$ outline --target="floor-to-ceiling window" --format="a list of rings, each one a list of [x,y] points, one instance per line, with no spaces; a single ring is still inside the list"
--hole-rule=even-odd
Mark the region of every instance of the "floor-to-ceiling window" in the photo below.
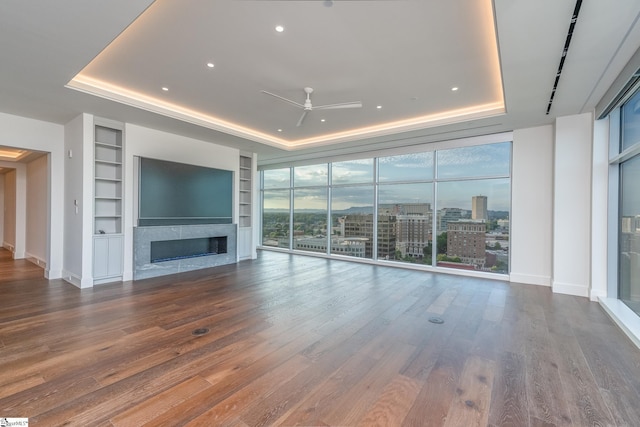
[[[619,177],[618,270],[618,298],[631,308],[635,313],[640,315],[640,92],[638,92],[621,108],[621,126],[619,156]]]
[[[511,142],[497,143],[427,150],[279,169],[262,171],[262,246],[401,263],[507,274],[509,270],[509,234]]]
[[[365,159],[331,163],[331,206],[332,226],[331,253],[361,258],[374,258],[374,220],[373,216],[374,194],[374,159]]]
[[[291,185],[290,168],[275,169],[262,172],[261,192],[262,198],[262,246],[268,246],[286,248],[290,247],[289,243],[291,214],[290,210],[291,202],[291,194],[290,189]]]
[[[324,164],[305,166],[298,166],[293,169],[293,178],[294,182],[293,189],[293,249],[321,253],[327,253],[328,217],[328,197],[327,193],[328,175],[328,165]]]
[[[378,223],[379,249],[378,256],[392,261],[432,265],[433,205],[434,152],[429,152],[382,157],[378,158]]]
[[[443,150],[437,152],[436,192],[438,209],[436,239],[437,259],[438,265],[447,267],[508,273],[509,254],[510,171],[511,159],[511,143],[501,143]]]

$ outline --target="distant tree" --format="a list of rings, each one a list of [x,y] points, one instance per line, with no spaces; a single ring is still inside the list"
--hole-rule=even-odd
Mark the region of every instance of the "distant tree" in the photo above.
[[[437,253],[440,254],[446,254],[447,250],[447,232],[444,232],[437,236]]]
[[[430,242],[424,247],[423,248],[423,254],[424,258],[428,258],[431,259],[432,253],[432,243]]]

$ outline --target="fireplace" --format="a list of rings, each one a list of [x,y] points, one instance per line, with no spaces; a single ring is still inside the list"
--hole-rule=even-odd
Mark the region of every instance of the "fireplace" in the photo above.
[[[215,255],[227,253],[227,236],[220,237],[207,237],[175,240],[151,241],[150,260],[153,263],[192,258],[211,255]]]
[[[189,225],[134,227],[134,280],[171,274],[233,263],[237,261],[236,247],[237,229],[235,224],[211,224],[207,225]]]

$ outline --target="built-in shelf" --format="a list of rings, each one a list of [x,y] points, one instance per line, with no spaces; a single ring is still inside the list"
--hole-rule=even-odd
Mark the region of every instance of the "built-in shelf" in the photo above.
[[[93,220],[94,224],[93,273],[94,283],[104,283],[121,279],[123,266],[123,181],[123,127],[118,124],[113,124],[96,119],[94,126],[94,196],[93,201],[94,205]]]
[[[251,227],[252,223],[252,158],[250,157],[240,155],[239,175],[240,186],[239,191],[239,227]]]
[[[96,124],[94,128],[94,235],[122,234],[122,149],[123,145],[122,136],[122,129],[103,126]]]

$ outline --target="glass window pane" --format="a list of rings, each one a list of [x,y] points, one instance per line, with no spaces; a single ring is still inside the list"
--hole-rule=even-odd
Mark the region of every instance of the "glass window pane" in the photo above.
[[[294,187],[309,186],[326,186],[328,183],[328,164],[321,164],[319,165],[304,166],[294,167]]]
[[[433,152],[418,153],[395,156],[383,157],[379,158],[378,168],[379,182],[418,181],[427,181],[433,179]]]
[[[640,315],[640,154],[620,165],[620,218],[619,255],[619,279],[618,284],[619,288],[618,297],[636,313]]]
[[[459,148],[437,151],[437,171],[438,179],[448,179],[452,178],[506,176],[510,176],[511,142],[501,143]]]
[[[312,252],[327,253],[327,187],[322,188],[300,189],[294,190],[294,209],[293,240],[293,249]]]
[[[263,170],[263,189],[276,188],[290,188],[290,168],[283,168],[285,169]]]
[[[332,163],[332,185],[346,184],[373,183],[373,159],[364,159],[360,160],[356,160]]]
[[[290,190],[272,190],[263,192],[262,246],[271,246],[285,248],[289,248],[290,201]]]
[[[332,189],[331,207],[332,211],[331,250],[332,254],[351,256],[365,258],[372,258],[373,254],[373,186],[356,186],[352,187],[340,187]]]
[[[437,265],[441,267],[502,273],[508,274],[510,184],[510,179],[467,180],[437,183],[437,235],[436,239],[437,253]]]
[[[621,151],[622,151],[640,142],[640,90],[622,107],[622,144]]]
[[[378,205],[378,258],[393,260],[400,262],[424,264],[432,265],[431,247],[432,227],[432,183],[418,183],[416,184],[396,184],[379,186]]]

